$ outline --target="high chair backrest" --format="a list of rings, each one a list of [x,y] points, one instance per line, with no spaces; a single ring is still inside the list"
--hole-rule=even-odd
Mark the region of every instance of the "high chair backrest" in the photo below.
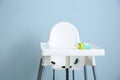
[[[71,48],[75,47],[75,46],[79,41],[80,43],[79,34],[77,30],[74,26],[75,25],[70,24],[72,23],[64,22],[59,22],[61,23],[57,23],[56,26],[55,24],[51,31],[49,36],[49,40],[48,45],[49,43],[50,47],[55,48]]]

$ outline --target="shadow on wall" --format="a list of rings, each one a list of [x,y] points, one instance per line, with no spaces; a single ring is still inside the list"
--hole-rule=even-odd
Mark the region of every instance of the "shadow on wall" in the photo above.
[[[36,80],[39,66],[40,56],[40,49],[39,45],[40,39],[37,38],[33,36],[29,36],[31,37],[23,37],[20,39],[13,41],[11,47],[10,45],[10,49],[9,54],[10,54],[9,58],[10,58],[8,62],[7,60],[6,66],[6,70],[4,78],[6,76],[7,76],[5,80],[9,80],[7,79],[14,80]]]

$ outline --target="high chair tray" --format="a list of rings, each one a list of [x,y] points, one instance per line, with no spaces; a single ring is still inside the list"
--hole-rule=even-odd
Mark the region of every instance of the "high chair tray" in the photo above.
[[[61,48],[52,48],[47,44],[49,43],[40,43],[41,51],[41,55],[44,56],[53,56],[51,55],[56,56],[104,56],[105,54],[105,53],[104,49],[90,43],[86,43],[91,46],[92,46],[92,49],[88,50],[89,49],[80,50],[76,48],[78,47],[68,48],[69,49]]]

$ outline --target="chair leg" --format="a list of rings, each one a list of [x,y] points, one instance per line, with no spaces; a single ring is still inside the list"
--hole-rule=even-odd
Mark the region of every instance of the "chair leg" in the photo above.
[[[69,80],[69,69],[66,69],[66,80]]]
[[[94,65],[93,64],[92,68],[94,79],[95,80],[97,80],[96,74],[96,70]]]
[[[55,70],[53,68],[53,80],[55,80]]]
[[[85,64],[84,69],[84,80],[87,80],[87,66]]]
[[[37,80],[41,80],[42,78],[43,67],[42,64],[42,58],[40,61],[39,69],[38,73]]]
[[[72,70],[73,80],[75,79],[74,76],[74,70]]]

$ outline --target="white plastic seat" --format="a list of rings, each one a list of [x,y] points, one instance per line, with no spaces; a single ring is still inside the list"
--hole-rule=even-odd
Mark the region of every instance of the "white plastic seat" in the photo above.
[[[64,49],[69,48],[67,49],[74,48],[77,46],[74,46],[80,42],[79,35],[79,34],[76,28],[71,24],[67,22],[59,22],[61,23],[57,23],[52,29],[49,36],[49,40],[48,45],[49,43],[50,48],[59,48]],[[70,69],[78,69],[82,67],[84,67],[85,61],[85,57],[77,57],[79,56],[73,57],[71,55],[70,60],[70,64],[68,65],[66,63],[66,56],[51,56],[50,59],[52,66],[54,69],[64,69],[69,68],[66,66],[69,66]],[[77,63],[75,64],[76,59],[77,59]]]

